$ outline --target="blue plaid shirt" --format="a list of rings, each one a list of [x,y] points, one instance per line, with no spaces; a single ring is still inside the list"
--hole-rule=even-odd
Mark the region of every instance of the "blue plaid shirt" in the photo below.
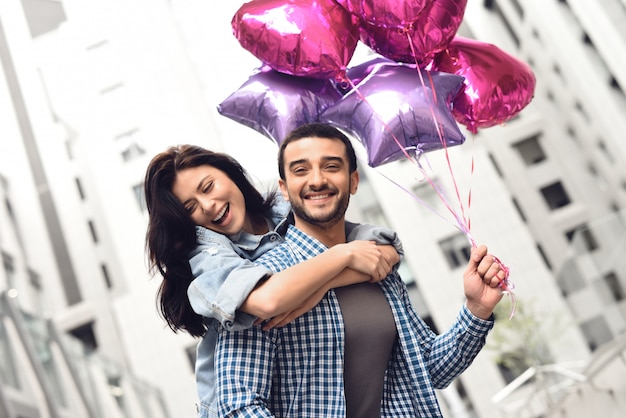
[[[241,331],[220,330],[215,359],[219,414],[223,417],[268,417],[319,418],[346,417],[343,376],[344,328],[340,307],[334,292],[330,291],[314,309],[284,327],[263,332],[259,326]],[[441,335],[434,334],[413,309],[405,285],[395,272],[379,283],[392,311],[398,332],[398,336],[386,373],[381,408],[381,417],[442,417],[434,388],[443,388],[468,367],[485,343],[485,338],[494,323],[474,317],[464,305],[451,329]],[[327,247],[290,225],[283,244],[263,255],[257,262],[276,272],[322,253]]]

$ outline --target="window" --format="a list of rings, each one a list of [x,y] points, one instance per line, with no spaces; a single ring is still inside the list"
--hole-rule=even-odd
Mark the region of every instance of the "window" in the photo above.
[[[613,154],[610,152],[605,143],[602,139],[600,139],[597,144],[598,148],[607,161],[612,164],[615,162]]]
[[[569,242],[571,242],[574,247],[578,249],[582,252],[590,252],[597,249],[599,246],[592,232],[587,225],[584,224],[577,227],[566,232],[566,236]]]
[[[143,183],[142,183],[134,185],[133,188],[133,193],[140,210],[143,212],[147,212],[147,203],[146,205],[144,190]]]
[[[619,278],[615,272],[610,272],[604,275],[603,280],[606,284],[610,291],[615,301],[619,302],[625,299],[626,295],[624,288],[620,282]]]
[[[92,241],[95,243],[99,242],[98,241],[98,237],[95,226],[94,222],[90,220],[88,222],[88,226],[92,237]]]
[[[42,289],[41,278],[39,274],[33,270],[29,268],[28,269],[28,275],[30,283],[33,287],[35,289],[39,291],[43,290]]]
[[[15,280],[16,280],[14,260],[8,253],[2,252],[2,257],[3,265],[7,278],[7,289],[11,289],[15,287]]]
[[[607,323],[603,316],[598,316],[590,320],[586,321],[581,325],[581,329],[587,341],[589,348],[593,351],[605,343],[612,340],[613,336]]]
[[[563,265],[557,278],[557,282],[560,288],[562,295],[565,297],[582,289],[585,288],[586,284],[574,259],[568,259]]]
[[[81,181],[80,180],[79,178],[75,178],[76,187],[79,195],[80,199],[84,201],[85,200],[85,196]]]
[[[536,134],[536,135],[516,143],[512,145],[517,151],[520,155],[526,166],[529,166],[540,163],[546,159],[546,156],[542,148],[539,140],[542,134]]]
[[[439,242],[440,247],[451,269],[460,267],[467,263],[469,259],[471,251],[471,246],[467,238],[464,234],[460,233]]]
[[[550,210],[554,210],[568,205],[570,203],[570,199],[561,182],[556,182],[552,184],[542,188],[540,190]]]
[[[94,322],[88,322],[69,331],[69,334],[81,341],[84,346],[88,352],[94,352],[98,348],[98,344],[96,338],[93,326],[94,326]]]
[[[124,162],[130,161],[145,154],[145,151],[140,145],[133,141],[126,146],[121,153]]]
[[[101,265],[101,269],[103,277],[105,281],[105,283],[108,289],[111,289],[112,287],[112,281],[111,281],[107,266],[106,264],[102,263]]]

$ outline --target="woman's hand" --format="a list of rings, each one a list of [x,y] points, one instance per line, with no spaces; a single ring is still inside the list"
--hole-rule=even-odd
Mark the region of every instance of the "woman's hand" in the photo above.
[[[378,245],[373,241],[364,241],[358,240],[344,244],[340,244],[335,246],[330,249],[332,251],[343,251],[347,252],[348,260],[347,268],[363,273],[371,277],[371,281],[376,282],[385,278],[391,271],[393,266],[401,259],[392,245]]]

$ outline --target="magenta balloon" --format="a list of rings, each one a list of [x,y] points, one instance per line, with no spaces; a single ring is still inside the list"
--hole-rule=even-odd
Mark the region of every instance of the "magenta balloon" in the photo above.
[[[359,38],[357,21],[342,7],[331,0],[252,0],[242,6],[236,13],[231,22],[235,36],[243,47],[263,62],[276,70],[287,74],[324,79],[344,76],[346,68],[354,53]]]
[[[253,75],[236,91],[218,105],[218,112],[222,115],[234,120],[261,133],[277,143],[280,144],[288,132],[303,124],[317,121],[321,112],[338,101],[342,97],[331,80],[323,80],[287,75],[268,68]]]
[[[378,26],[397,29],[404,28],[416,21],[426,5],[433,0],[336,0],[336,2],[358,17],[364,22]]]
[[[468,0],[435,0],[427,3],[422,11],[414,22],[406,28],[400,31],[396,28],[381,26],[365,22],[360,25],[360,37],[361,41],[375,51],[384,56],[395,61],[406,63],[416,64],[423,68],[429,64],[436,53],[446,48],[455,36],[462,22]]]
[[[451,113],[451,102],[463,85],[463,78],[452,74],[431,72],[400,64],[383,64],[376,65],[369,75],[351,91],[343,96],[335,105],[331,106],[320,115],[320,121],[330,123],[351,133],[363,144],[367,152],[369,165],[373,167],[406,157],[406,153],[413,155],[463,143],[465,139]],[[422,71],[423,84],[418,71]]]
[[[479,128],[485,128],[506,122],[521,111],[532,100],[536,83],[535,75],[529,65],[503,51],[494,45],[460,37],[456,37],[450,44],[448,48],[435,58],[433,68],[442,71],[459,75],[465,78],[464,87],[457,97],[453,100],[453,114],[456,120],[467,127],[471,132],[476,133]]]

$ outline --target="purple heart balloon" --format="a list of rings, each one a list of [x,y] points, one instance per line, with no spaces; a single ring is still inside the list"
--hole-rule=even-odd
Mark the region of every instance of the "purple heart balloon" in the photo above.
[[[403,158],[406,154],[413,155],[446,147],[462,144],[465,139],[451,113],[450,103],[463,85],[463,77],[447,73],[431,72],[400,64],[389,64],[383,63],[377,65],[353,90],[343,96],[340,101],[326,109],[320,116],[320,121],[330,123],[351,133],[363,144],[367,152],[369,165],[373,167]]]
[[[292,76],[284,74],[266,67],[250,77],[240,88],[218,105],[218,112],[222,115],[234,120],[261,133],[277,143],[280,144],[288,132],[303,124],[317,122],[321,112],[338,101],[342,97],[331,80],[324,80]]]

